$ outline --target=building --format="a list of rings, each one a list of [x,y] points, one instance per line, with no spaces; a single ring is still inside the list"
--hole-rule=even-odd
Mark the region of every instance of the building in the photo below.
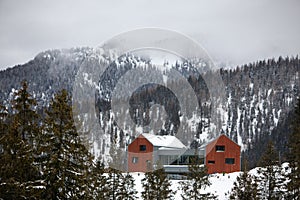
[[[173,160],[177,159],[178,155],[183,154],[187,149],[185,145],[177,138],[174,136],[164,135],[166,136],[161,136],[149,134],[140,134],[128,147],[128,172],[145,172],[153,169],[153,165],[158,164],[158,162],[163,165],[167,163],[171,163]]]
[[[225,135],[221,135],[218,137],[205,145],[205,165],[207,166],[208,172],[209,174],[216,173],[228,173],[238,171],[240,171],[241,167],[240,159],[241,153],[240,154],[241,148],[241,147]]]
[[[153,169],[156,164],[161,164],[165,169],[168,174],[182,174],[188,172],[188,165],[191,163],[191,159],[197,155],[201,162],[207,166],[209,174],[214,173],[228,173],[236,171],[240,171],[240,146],[224,135],[221,135],[215,139],[203,145],[196,150],[187,148],[179,139],[174,136],[164,135],[166,136],[161,136],[149,134],[140,134],[128,147],[128,172],[146,172]]]

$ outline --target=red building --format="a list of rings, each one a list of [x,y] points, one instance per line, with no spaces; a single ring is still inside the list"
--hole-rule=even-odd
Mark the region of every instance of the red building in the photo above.
[[[173,136],[165,135],[166,136],[161,136],[149,134],[140,134],[128,147],[128,172],[146,172],[153,169],[153,164],[156,165],[159,160],[161,164],[165,164],[171,162],[184,152],[187,150],[184,144],[182,144],[180,140]]]
[[[172,174],[182,174],[188,171],[188,166],[191,157],[195,156],[195,150],[187,148],[179,139],[174,136],[162,136],[147,134],[140,134],[128,147],[128,172],[146,172],[152,169],[154,165],[158,162],[163,165],[167,173]],[[197,151],[199,157],[208,168],[208,173],[228,173],[238,171],[240,171],[240,146],[224,135],[220,135],[219,137],[201,146]]]
[[[207,144],[205,148],[205,165],[207,166],[208,172],[209,174],[214,173],[224,173],[222,172],[228,173],[238,171],[240,171],[241,167],[240,166],[241,147],[225,135],[220,135],[219,137],[212,141]]]
[[[139,135],[128,147],[128,171],[131,172],[146,172],[149,167],[148,165],[153,162],[153,158],[152,154],[153,150],[153,146],[143,135]]]

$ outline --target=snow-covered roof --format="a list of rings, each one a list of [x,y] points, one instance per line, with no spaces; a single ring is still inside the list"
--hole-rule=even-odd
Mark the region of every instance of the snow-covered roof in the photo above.
[[[150,134],[142,134],[153,146],[160,147],[178,148],[186,148],[186,147],[179,139],[174,136],[166,135],[163,136]]]

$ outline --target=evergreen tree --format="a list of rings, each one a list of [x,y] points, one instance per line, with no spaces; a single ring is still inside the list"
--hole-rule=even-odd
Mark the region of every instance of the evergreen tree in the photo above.
[[[3,148],[3,142],[4,142],[3,140],[7,132],[8,126],[6,120],[8,113],[6,107],[1,104],[0,105],[0,156],[2,152],[3,154],[4,149]]]
[[[146,200],[159,200],[172,199],[174,194],[174,193],[171,189],[171,184],[164,169],[165,168],[163,168],[159,166],[157,170],[148,172],[145,173],[145,178],[142,179],[142,183],[144,190],[142,193],[142,198]]]
[[[22,139],[23,140],[28,139],[29,143],[33,145],[35,136],[37,136],[39,131],[38,123],[39,121],[39,117],[37,113],[34,109],[35,108],[37,104],[35,99],[31,97],[31,95],[28,91],[28,86],[26,81],[24,81],[20,84],[22,84],[22,88],[14,93],[15,98],[12,101],[12,107],[14,112],[13,115],[13,123],[15,123],[18,127],[18,131]]]
[[[47,115],[45,121],[45,130],[43,147],[43,151],[46,156],[46,160],[44,164],[44,175],[46,183],[46,191],[44,194],[44,198],[51,199],[88,199],[92,197],[89,189],[88,166],[92,165],[92,158],[87,149],[83,144],[83,140],[76,129],[73,118],[70,96],[68,95],[66,90],[63,90],[58,93],[50,103],[49,108],[46,113]]]
[[[119,190],[119,195],[117,199],[120,200],[134,200],[138,198],[136,196],[137,192],[135,189],[135,181],[132,176],[128,173],[127,173],[122,176],[121,183],[122,186],[120,192]]]
[[[34,164],[40,172],[41,169],[40,160],[41,157],[40,146],[42,131],[41,132],[42,126],[40,125],[41,120],[39,115],[36,110],[37,102],[28,91],[28,85],[26,81],[21,82],[22,88],[14,93],[15,98],[11,102],[13,110],[12,120],[12,124],[16,125],[15,129],[17,130],[20,137],[30,145],[31,151],[30,157],[32,157]]]
[[[247,163],[245,160],[244,165],[244,171],[238,176],[236,181],[234,183],[234,187],[233,187],[230,195],[230,199],[245,200],[254,200],[258,199],[257,194],[258,186],[256,181],[256,177],[249,174],[247,170]]]
[[[274,199],[281,199],[283,194],[282,189],[281,187],[283,183],[281,166],[279,165],[278,158],[278,154],[276,151],[272,141],[270,141],[267,146],[265,153],[263,154],[261,159],[259,163],[260,167],[257,172],[258,172],[258,177],[257,177],[259,189],[258,190],[258,196],[263,199],[273,200]]]
[[[2,138],[5,134],[6,133],[8,128],[6,120],[8,115],[8,111],[7,111],[6,107],[1,104],[0,105],[0,138]],[[2,152],[2,146],[1,146],[0,147],[0,152]],[[1,144],[0,142],[0,146]]]
[[[121,181],[123,177],[122,172],[118,170],[113,168],[109,168],[108,177],[108,182],[107,180],[108,186],[108,199],[117,200],[115,199],[120,199],[120,193],[123,189],[122,190],[123,186],[121,183]]]
[[[120,199],[121,193],[125,190],[124,185],[122,185],[121,181],[123,178],[122,172],[125,168],[124,167],[125,165],[123,161],[124,156],[122,156],[122,152],[123,153],[119,147],[118,142],[117,134],[116,133],[113,129],[113,127],[111,127],[111,131],[112,139],[110,148],[109,153],[111,157],[111,159],[109,163],[108,180],[107,179],[108,183],[109,191],[108,193],[109,199],[114,199],[112,200]]]
[[[109,167],[112,168],[122,171],[125,171],[125,166],[126,166],[124,157],[125,158],[126,156],[120,147],[118,140],[117,134],[112,131],[113,136],[110,148],[109,153],[111,157],[111,159],[109,163]]]
[[[288,159],[290,171],[291,172],[287,174],[288,181],[286,185],[287,193],[286,197],[288,198],[286,199],[300,199],[300,147],[300,99],[299,97],[297,104],[295,108],[295,113],[294,120],[292,126],[292,133],[289,138],[289,142],[288,144],[289,150]]]
[[[191,163],[188,167],[189,171],[189,173],[187,173],[187,180],[185,181],[180,182],[183,193],[181,195],[182,199],[192,199],[196,200],[205,199],[216,199],[216,198],[213,194],[209,193],[201,193],[201,189],[202,190],[211,185],[210,181],[209,181],[207,172],[207,168],[201,165],[200,159],[198,157],[196,153],[194,157],[195,158],[191,158]]]
[[[93,185],[93,194],[92,194],[94,199],[104,200],[107,199],[109,190],[108,185],[108,178],[104,175],[105,169],[103,164],[99,161],[97,161],[95,165],[91,174],[92,175]]]
[[[2,105],[1,110],[2,128],[0,142],[2,150],[1,149],[0,164],[1,162],[0,175],[1,178],[0,183],[0,198],[5,199],[39,199],[44,186],[42,180],[40,180],[40,173],[38,168],[34,162],[34,152],[32,147],[34,147],[34,137],[38,132],[38,122],[37,124],[38,115],[34,109],[35,103],[35,99],[33,99],[27,90],[27,83],[24,81],[21,89],[14,93],[13,101],[12,102],[13,114],[9,116],[8,123],[3,123],[3,119],[7,117],[7,113]]]

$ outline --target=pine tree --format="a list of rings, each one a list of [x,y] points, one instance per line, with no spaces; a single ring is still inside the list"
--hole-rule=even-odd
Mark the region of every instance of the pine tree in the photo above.
[[[88,166],[92,165],[92,158],[87,149],[83,144],[83,140],[77,131],[74,123],[70,97],[65,89],[55,95],[54,99],[50,102],[50,106],[46,113],[47,115],[45,121],[45,133],[43,139],[44,140],[43,147],[43,151],[46,156],[44,164],[44,170],[43,170],[46,183],[46,191],[44,194],[44,198],[51,199],[89,199],[91,194],[89,189]]]
[[[13,110],[12,120],[12,124],[15,124],[19,135],[23,140],[28,142],[30,146],[31,150],[31,156],[34,162],[34,165],[38,168],[39,172],[41,168],[40,161],[41,154],[40,149],[40,143],[41,139],[42,131],[41,132],[42,127],[40,124],[41,118],[38,114],[36,109],[37,103],[36,101],[28,91],[28,85],[26,81],[21,82],[22,88],[14,93],[15,98],[11,102]]]
[[[260,167],[257,172],[258,172],[258,178],[257,176],[258,184],[258,196],[261,198],[270,200],[283,198],[282,197],[282,184],[283,180],[281,176],[282,176],[282,171],[281,167],[278,162],[279,158],[272,141],[270,141],[267,146],[265,153],[263,154],[259,163]]]
[[[0,103],[0,122],[1,124],[4,123],[8,114],[8,112],[6,106],[4,106],[4,105]]]
[[[109,168],[108,175],[108,181],[107,179],[108,187],[108,199],[110,199],[115,200],[120,198],[120,191],[122,190],[123,184],[122,186],[121,181],[123,177],[122,172],[118,170],[113,168]]]
[[[24,81],[20,84],[22,84],[22,88],[16,92],[14,94],[15,98],[12,101],[12,106],[14,111],[13,118],[13,123],[16,123],[18,127],[18,131],[21,136],[22,140],[23,140],[27,139],[31,145],[33,145],[35,136],[37,136],[39,131],[38,123],[39,121],[39,117],[35,109],[33,108],[37,105],[35,99],[31,97],[31,95],[28,91],[28,86],[26,81]]]
[[[0,187],[0,198],[5,199],[39,199],[44,186],[42,180],[40,180],[40,172],[34,161],[34,137],[38,132],[38,115],[34,109],[35,103],[35,99],[33,99],[27,90],[27,83],[24,81],[21,89],[14,93],[14,97],[12,102],[13,114],[9,116],[8,123],[7,124],[2,122],[2,127],[5,127],[4,132],[1,133],[0,143],[2,147],[0,159],[1,166],[0,171],[1,182]],[[7,116],[7,112],[2,112],[2,119]]]
[[[247,170],[247,161],[245,161],[244,164],[244,171],[238,176],[236,181],[234,183],[234,187],[233,187],[230,195],[230,199],[243,200],[254,200],[258,199],[257,194],[258,186],[256,181],[256,177],[249,174]]]
[[[135,181],[132,176],[131,174],[127,173],[122,175],[121,184],[122,186],[119,192],[118,198],[116,199],[121,200],[133,200],[137,199],[137,195],[136,197],[137,191],[135,189]]]
[[[124,158],[126,157],[126,156],[118,144],[118,141],[117,134],[112,132],[113,136],[110,148],[109,153],[111,157],[111,159],[109,163],[109,167],[112,168],[116,169],[120,171],[125,171],[125,166],[126,166]]]
[[[191,163],[188,167],[189,171],[187,174],[187,180],[185,181],[180,182],[181,186],[180,187],[183,192],[181,195],[182,199],[192,199],[196,200],[205,199],[214,199],[216,198],[213,194],[209,193],[201,193],[201,189],[202,190],[211,185],[211,184],[208,178],[207,169],[206,167],[200,165],[200,160],[197,155],[196,153],[194,157],[195,158],[191,158]]]
[[[142,193],[142,198],[146,200],[159,200],[172,199],[174,194],[174,193],[171,189],[171,184],[163,167],[159,166],[157,170],[148,172],[145,173],[145,178],[142,179],[142,183],[144,190]]]
[[[123,178],[122,172],[125,168],[124,167],[125,165],[123,161],[124,156],[122,156],[122,152],[120,148],[118,146],[118,140],[116,132],[113,131],[113,127],[111,127],[112,131],[111,129],[112,140],[109,152],[111,159],[109,163],[108,178],[108,185],[109,191],[108,193],[109,199],[114,199],[112,200],[120,199],[120,193],[125,190],[123,185],[122,185],[121,181]]]
[[[8,127],[6,120],[7,119],[8,111],[7,113],[7,108],[1,104],[0,105],[0,155],[4,152],[3,145],[2,143],[4,142],[4,138],[6,134]]]
[[[4,136],[7,131],[8,128],[6,120],[8,115],[8,112],[6,107],[1,104],[0,105],[0,137],[1,139],[3,135]],[[2,149],[0,145],[0,152],[2,152],[1,149]]]
[[[95,165],[91,174],[92,175],[93,189],[93,193],[92,195],[94,199],[104,200],[107,199],[109,190],[108,183],[108,179],[105,175],[104,173],[105,171],[104,165],[99,161],[97,161]]]
[[[292,131],[293,131],[289,138],[289,144],[288,142],[289,152],[288,156],[289,167],[291,171],[287,175],[288,182],[287,182],[286,186],[287,192],[287,196],[286,194],[287,199],[300,199],[300,147],[300,99],[299,97],[297,104],[295,108],[295,113],[294,120],[292,124]]]

